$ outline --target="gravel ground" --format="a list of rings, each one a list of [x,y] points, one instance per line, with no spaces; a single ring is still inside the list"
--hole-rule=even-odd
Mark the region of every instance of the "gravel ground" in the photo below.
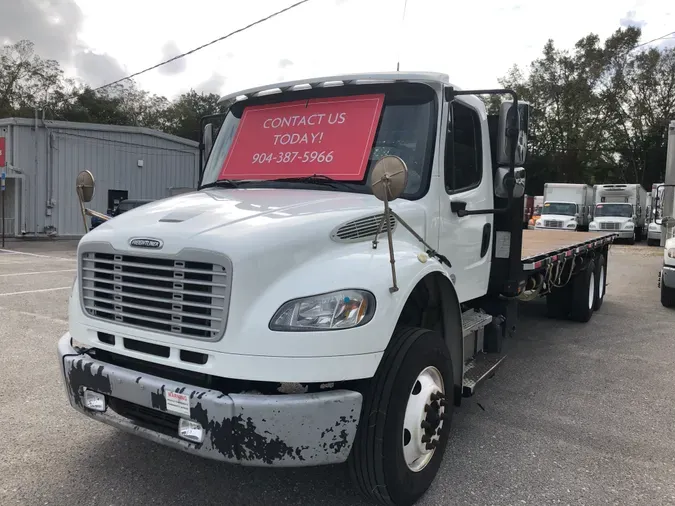
[[[439,477],[419,505],[519,505],[526,504],[621,505],[675,504],[675,338],[675,313],[660,306],[656,278],[661,261],[661,248],[615,245],[611,251],[608,292],[603,306],[587,325],[547,320],[540,302],[523,307],[519,334],[510,344],[509,358],[495,376],[456,412],[453,433]],[[277,471],[236,467],[203,460],[129,436],[77,414],[67,403],[56,357],[56,341],[67,328],[66,302],[74,273],[74,243],[61,242],[45,244],[7,244],[22,253],[0,251],[0,422],[7,435],[0,439],[0,504],[5,505],[251,505],[366,505],[353,491],[344,466]]]

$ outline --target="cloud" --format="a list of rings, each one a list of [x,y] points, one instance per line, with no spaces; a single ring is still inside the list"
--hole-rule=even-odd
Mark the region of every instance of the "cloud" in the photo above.
[[[97,87],[117,80],[127,75],[127,70],[116,60],[108,54],[98,54],[86,49],[75,54],[74,61],[77,68],[79,76],[84,79],[86,83],[93,87]]]
[[[196,87],[196,91],[201,92],[208,93],[221,94],[222,87],[223,87],[226,81],[226,78],[220,74],[214,72],[209,78],[200,84]]]
[[[626,13],[626,15],[620,19],[620,25],[623,27],[634,27],[642,29],[647,23],[643,20],[639,20],[635,19],[636,17],[636,10],[631,10]]]
[[[162,66],[158,70],[161,74],[168,75],[178,75],[185,71],[187,67],[187,62],[185,58],[181,58],[177,60]],[[162,48],[162,61],[164,61],[179,55],[181,51],[178,47],[175,41],[167,41]]]
[[[75,64],[78,76],[94,87],[108,80],[114,80],[123,76],[124,68],[114,58],[107,54],[96,54],[78,40],[77,34],[82,28],[84,17],[81,9],[74,0],[0,0],[0,33],[6,42],[15,43],[21,40],[30,40],[34,45],[36,54],[43,58],[56,60],[63,66]]]
[[[282,69],[292,66],[294,64],[293,61],[292,61],[288,59],[284,58],[280,60],[279,59],[278,67]]]

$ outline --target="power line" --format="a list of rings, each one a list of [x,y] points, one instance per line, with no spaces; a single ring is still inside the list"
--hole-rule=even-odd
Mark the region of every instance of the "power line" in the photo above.
[[[634,50],[652,43],[660,40],[665,39],[671,35],[675,35],[675,31],[672,31],[654,39],[639,44],[635,46],[629,51],[628,52],[634,51]]]
[[[103,85],[93,89],[92,91],[98,91],[135,77],[189,55],[246,30],[271,19],[294,8],[311,0],[301,0],[287,7],[258,20],[218,38],[190,50],[186,52],[152,66],[144,69],[112,82]]]

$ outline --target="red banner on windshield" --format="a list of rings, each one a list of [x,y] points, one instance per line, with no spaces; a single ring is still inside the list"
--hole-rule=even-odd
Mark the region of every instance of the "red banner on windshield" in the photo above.
[[[361,181],[364,176],[384,100],[383,94],[322,98],[285,103],[246,107],[234,139],[221,169],[219,179],[271,179],[308,176],[319,174],[343,181]]]

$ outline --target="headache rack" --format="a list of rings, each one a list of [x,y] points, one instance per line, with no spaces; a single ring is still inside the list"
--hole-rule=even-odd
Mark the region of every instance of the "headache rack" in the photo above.
[[[80,295],[84,312],[90,317],[140,329],[194,339],[213,341],[220,339],[225,331],[230,296],[231,262],[225,257],[219,255],[214,258],[200,251],[184,250],[171,258],[137,252],[121,252],[106,248],[99,248],[94,251],[83,251],[80,256]]]

